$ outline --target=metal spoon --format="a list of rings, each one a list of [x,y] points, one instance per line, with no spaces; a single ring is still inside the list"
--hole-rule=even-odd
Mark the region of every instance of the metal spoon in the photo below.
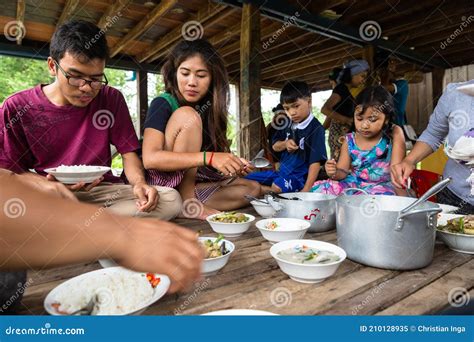
[[[243,197],[249,201],[255,201],[260,202],[266,204],[270,204],[264,200],[256,198],[256,197],[249,195],[244,195],[245,196]]]
[[[268,166],[271,164],[269,160],[263,157],[264,150],[262,148],[257,154],[249,163],[255,167],[258,168],[263,168]],[[237,176],[233,176],[227,179],[224,184],[227,185],[231,183],[239,177]]]
[[[97,303],[97,294],[93,296],[92,297],[85,307],[84,307],[69,314],[69,315],[73,316],[74,315],[91,315],[92,312],[96,303]]]

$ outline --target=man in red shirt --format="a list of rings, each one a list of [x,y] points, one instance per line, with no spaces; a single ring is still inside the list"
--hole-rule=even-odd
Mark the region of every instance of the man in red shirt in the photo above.
[[[95,24],[84,21],[71,21],[60,26],[51,38],[50,53],[47,63],[51,76],[55,77],[55,81],[47,85],[40,85],[17,93],[6,99],[2,106],[0,118],[0,167],[5,168],[17,173],[28,173],[32,169],[40,175],[46,175],[44,170],[62,165],[87,165],[110,166],[112,157],[109,145],[114,145],[123,158],[124,172],[130,185],[120,183],[120,179],[109,173],[89,184],[79,183],[68,187],[79,200],[107,207],[119,214],[157,217],[163,219],[172,219],[181,211],[181,198],[176,190],[169,188],[148,186],[145,181],[142,163],[135,151],[140,147],[124,97],[119,91],[109,86],[104,70],[109,54],[105,36]],[[47,175],[49,181],[55,181],[54,177]],[[28,177],[39,177],[32,173]]]

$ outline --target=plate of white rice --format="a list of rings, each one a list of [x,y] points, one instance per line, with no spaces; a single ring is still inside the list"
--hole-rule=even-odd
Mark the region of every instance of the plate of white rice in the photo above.
[[[149,306],[157,301],[166,294],[170,285],[170,279],[165,275],[155,274],[155,278],[160,278],[159,284],[154,287],[151,284],[145,273],[136,272],[120,267],[113,267],[89,272],[70,279],[54,288],[46,297],[44,303],[45,310],[52,315],[67,315],[87,306],[91,299],[95,297],[92,315],[139,315]]]
[[[81,165],[61,165],[54,168],[50,168],[43,170],[47,173],[52,175],[59,181],[65,184],[74,184],[82,182],[91,183],[112,169],[112,168],[103,166]]]

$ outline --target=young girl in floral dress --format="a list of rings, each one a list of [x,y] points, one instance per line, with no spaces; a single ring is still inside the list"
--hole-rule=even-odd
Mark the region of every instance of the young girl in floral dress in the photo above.
[[[394,109],[392,97],[389,92],[380,86],[365,88],[357,97],[354,115],[354,131],[346,135],[341,149],[341,153],[338,162],[330,160],[325,164],[326,172],[331,179],[324,181],[315,182],[311,190],[315,192],[338,195],[348,188],[355,188],[364,190],[370,194],[376,195],[380,194],[389,195],[396,195],[395,188],[391,185],[390,165],[399,163],[405,157],[405,145],[403,133],[400,127],[392,123],[394,115]]]

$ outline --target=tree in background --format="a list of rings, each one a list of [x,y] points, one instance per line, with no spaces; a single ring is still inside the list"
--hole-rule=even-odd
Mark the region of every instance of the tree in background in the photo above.
[[[35,59],[5,56],[0,56],[0,102],[2,102],[9,96],[19,91],[33,87],[40,83],[45,84],[51,83],[53,79],[49,74],[47,67],[46,60],[39,60]],[[110,85],[119,88],[124,86],[126,82],[126,74],[124,70],[110,69],[107,68],[105,72],[109,81]]]

